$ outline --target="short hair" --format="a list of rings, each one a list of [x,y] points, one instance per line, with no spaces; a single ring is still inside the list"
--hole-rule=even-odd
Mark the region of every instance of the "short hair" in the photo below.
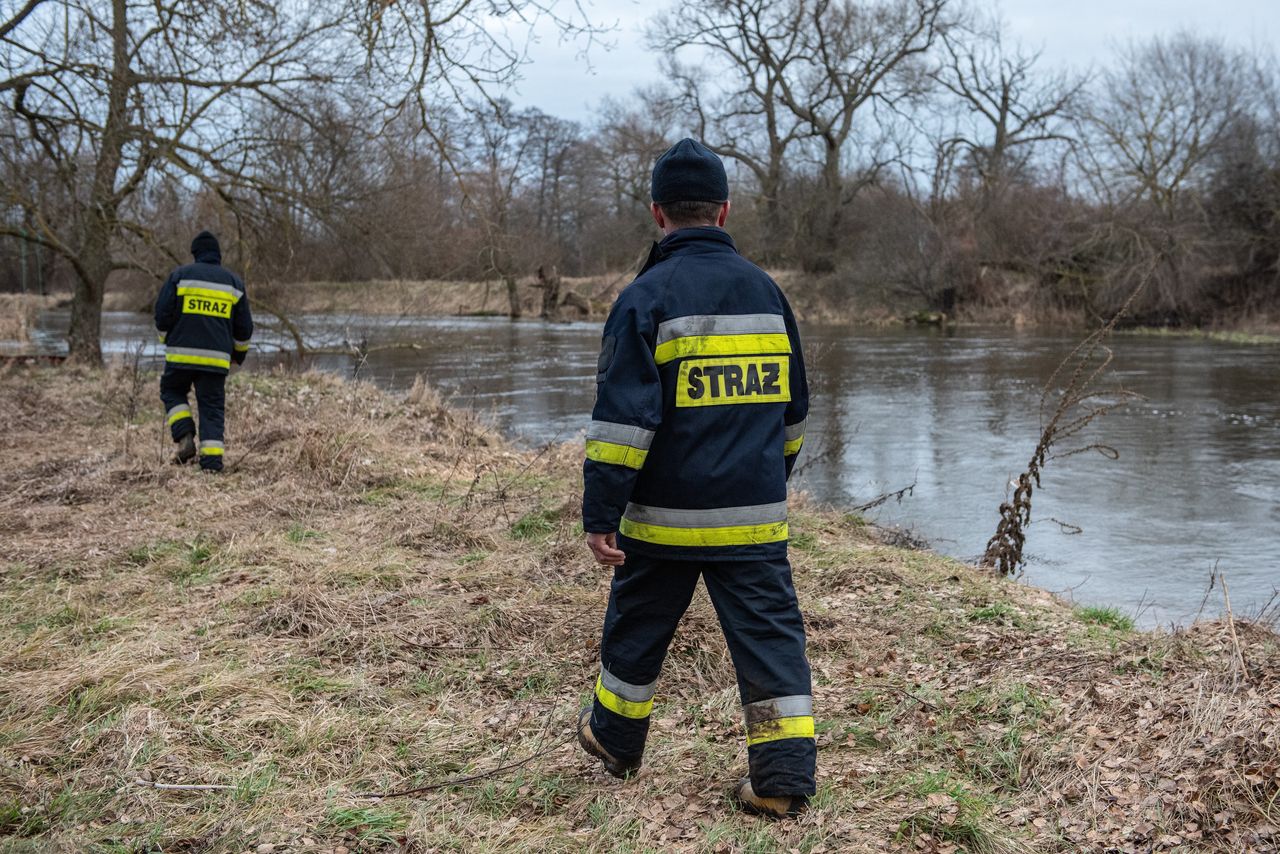
[[[724,203],[711,201],[675,201],[658,204],[668,222],[675,228],[709,225],[716,225],[720,209]]]

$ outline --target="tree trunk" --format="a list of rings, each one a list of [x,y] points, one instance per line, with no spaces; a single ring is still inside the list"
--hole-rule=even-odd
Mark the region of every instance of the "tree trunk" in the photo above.
[[[542,319],[549,319],[553,320],[558,318],[561,301],[561,278],[556,267],[552,265],[548,274],[547,268],[539,266],[537,273],[538,283],[543,292],[541,315]]]
[[[121,165],[128,132],[127,102],[130,84],[127,0],[113,0],[111,33],[113,54],[112,76],[108,88],[107,110],[101,145],[94,171],[90,198],[81,245],[68,334],[69,356],[73,361],[95,364],[101,364],[101,312],[106,281],[112,269],[111,246],[119,201],[116,197],[116,180]]]
[[[513,277],[507,276],[505,280],[509,301],[509,317],[515,319],[522,317],[522,311],[519,292],[516,281]]]

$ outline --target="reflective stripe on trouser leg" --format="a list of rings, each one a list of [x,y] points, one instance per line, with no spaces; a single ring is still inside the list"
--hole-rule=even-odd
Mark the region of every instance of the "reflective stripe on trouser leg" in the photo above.
[[[723,628],[736,671],[747,724],[748,758],[753,791],[763,796],[811,795],[815,789],[816,744],[813,735],[810,670],[805,651],[804,628],[787,560],[739,562],[713,562],[704,566],[703,577]]]
[[[636,759],[642,755],[648,731],[655,687],[671,637],[693,594],[698,578],[698,564],[662,561],[630,554],[625,564],[615,569],[601,639],[601,672],[595,688],[591,726],[595,737],[608,752],[620,760]]]
[[[194,382],[196,397],[199,411],[200,463],[203,468],[221,469],[223,464],[225,409],[225,390],[226,374],[206,371],[195,372]]]
[[[167,367],[160,380],[160,397],[166,413],[166,423],[170,430],[172,438],[176,441],[196,431],[187,395],[192,384],[194,372],[179,368]]]

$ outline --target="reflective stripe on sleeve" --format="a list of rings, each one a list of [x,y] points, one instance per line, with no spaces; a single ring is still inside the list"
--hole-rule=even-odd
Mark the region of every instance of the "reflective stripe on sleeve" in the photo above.
[[[784,437],[784,456],[788,456],[796,454],[800,450],[804,440],[805,429],[807,418],[795,424],[785,426]]]
[[[202,440],[200,443],[200,455],[219,456],[224,455],[224,445],[222,441],[214,440]]]
[[[158,335],[158,340],[161,344],[165,343],[167,337],[167,333],[159,330]]]
[[[639,470],[645,461],[648,449],[655,435],[653,431],[636,426],[593,420],[589,426],[586,436],[586,458],[599,462],[620,465]]]
[[[234,286],[197,280],[185,280],[178,281],[177,294],[181,296],[185,295],[202,296],[215,299],[228,299],[234,303],[244,296],[244,292]]]
[[[744,706],[744,716],[746,725],[748,746],[791,738],[814,738],[814,720],[812,714],[812,698],[808,695],[793,695],[754,702]]]
[[[237,352],[247,352],[250,348],[250,342],[248,341],[234,340],[234,350]]]
[[[171,425],[184,418],[193,418],[190,407],[188,404],[180,404],[167,411],[167,424]]]
[[[746,354],[766,354],[791,353],[791,347],[783,316],[773,314],[749,314],[745,315],[694,315],[671,319],[660,324],[656,335],[655,362],[660,365],[688,356],[726,356]]]
[[[623,717],[634,719],[642,719],[651,715],[656,682],[645,685],[636,685],[624,682],[602,668],[595,690],[595,696],[606,709]]]
[[[620,524],[620,533],[633,539],[661,545],[680,546],[709,546],[748,545],[783,541],[788,538],[787,505],[785,501],[771,504],[698,510],[651,507],[629,503]]]
[[[229,369],[230,365],[230,354],[220,351],[192,348],[167,346],[164,359],[169,363],[213,366]]]

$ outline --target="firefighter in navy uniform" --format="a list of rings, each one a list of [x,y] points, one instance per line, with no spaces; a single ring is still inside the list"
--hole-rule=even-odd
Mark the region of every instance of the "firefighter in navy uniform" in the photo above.
[[[814,791],[816,751],[805,634],[787,558],[787,482],[803,439],[809,395],[796,323],[781,290],[763,271],[740,256],[723,226],[729,210],[727,177],[721,160],[698,142],[685,138],[659,158],[652,173],[652,215],[666,237],[654,247],[640,275],[619,296],[606,323],[597,374],[597,397],[586,439],[583,517],[588,544],[599,563],[615,567],[601,642],[601,669],[591,704],[577,722],[580,745],[616,776],[625,777],[640,767],[660,669],[672,636],[701,575],[718,616],[736,669],[745,722],[749,772],[731,791],[736,804],[750,812],[781,818],[801,811]]]
[[[221,249],[215,235],[203,230],[190,244],[194,263],[174,269],[162,287],[155,305],[155,322],[165,349],[165,369],[160,382],[160,392],[173,439],[178,445],[174,460],[183,465],[197,457],[196,428],[187,393],[194,387],[199,416],[199,465],[205,472],[219,472],[223,469],[225,404],[224,384],[232,362],[242,364],[248,351],[254,323],[242,280],[221,265]]]

